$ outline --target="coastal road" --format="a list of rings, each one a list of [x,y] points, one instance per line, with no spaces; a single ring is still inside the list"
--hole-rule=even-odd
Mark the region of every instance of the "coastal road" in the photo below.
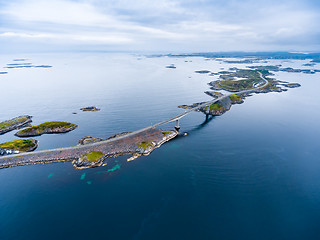
[[[168,119],[150,126],[138,130],[119,137],[94,143],[90,144],[90,146],[97,146],[108,143],[128,137],[145,131],[149,129],[158,127],[159,126],[173,122],[182,118],[194,111],[198,110],[200,108],[208,106],[228,97],[233,94],[240,94],[253,92],[258,89],[265,87],[268,83],[268,82],[263,76],[261,72],[258,72],[260,76],[261,79],[266,82],[263,85],[253,89],[236,92],[234,92],[230,94],[224,95],[211,101],[206,102],[202,104],[188,110],[180,114]],[[31,152],[15,154],[13,155],[9,155],[0,157],[0,160],[2,160],[10,158],[14,158],[20,156],[34,155],[37,154],[55,152],[66,151],[84,148],[88,148],[89,144],[87,145],[80,145],[69,147],[60,148],[54,149],[43,150]]]

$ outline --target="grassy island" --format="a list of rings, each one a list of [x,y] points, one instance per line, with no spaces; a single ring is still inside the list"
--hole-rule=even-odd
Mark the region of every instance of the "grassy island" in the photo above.
[[[16,150],[20,152],[24,152],[31,151],[35,149],[37,145],[35,140],[25,139],[21,140],[15,140],[0,144],[0,148],[5,149],[7,149]]]
[[[39,125],[23,129],[16,133],[16,135],[20,137],[27,136],[36,136],[41,135],[45,133],[61,133],[68,132],[75,129],[78,126],[72,123],[59,121],[49,121],[51,122],[46,122]]]
[[[83,154],[83,159],[93,163],[94,162],[96,162],[100,160],[104,155],[102,152],[98,151],[90,151],[90,153],[88,153],[84,155]]]

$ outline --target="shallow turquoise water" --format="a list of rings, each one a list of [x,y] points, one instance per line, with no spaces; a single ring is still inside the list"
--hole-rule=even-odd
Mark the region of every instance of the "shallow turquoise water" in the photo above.
[[[247,239],[320,239],[320,144],[318,138],[320,131],[318,91],[320,85],[319,74],[277,73],[279,80],[301,83],[302,87],[280,93],[259,94],[249,98],[241,105],[235,105],[227,114],[207,120],[201,113],[192,113],[181,121],[181,132],[188,132],[187,136],[182,135],[158,148],[148,156],[141,157],[131,162],[125,161],[129,156],[110,158],[106,166],[83,170],[75,170],[70,162],[18,167],[0,170],[0,239]],[[59,54],[53,55],[1,56],[0,65],[4,66],[15,58],[28,58],[32,63],[53,65],[51,69],[11,69],[0,78],[1,84],[7,91],[2,92],[0,99],[7,104],[1,106],[0,121],[23,114],[31,114],[35,124],[50,120],[65,120],[78,124],[79,128],[67,134],[39,136],[39,149],[76,145],[78,140],[84,136],[107,137],[118,132],[135,130],[183,112],[175,106],[211,99],[202,92],[208,89],[207,83],[215,77],[193,73],[197,70],[207,69],[217,71],[234,65],[205,60],[201,58],[187,58],[193,62],[185,62],[185,58],[144,58],[138,60],[136,56],[108,54]],[[101,112],[80,112],[80,108],[93,105],[101,108]],[[12,132],[0,136],[0,142],[16,139]],[[282,62],[286,66],[300,67],[305,61]],[[171,63],[175,64],[176,69],[164,68]],[[271,64],[278,64],[282,61],[275,61]]]

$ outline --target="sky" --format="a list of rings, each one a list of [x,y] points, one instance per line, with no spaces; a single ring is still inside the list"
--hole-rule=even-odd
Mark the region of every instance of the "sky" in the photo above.
[[[5,0],[0,0],[0,52],[17,52],[66,51],[89,50],[144,52],[203,52],[238,51],[320,51],[320,0],[130,0]]]

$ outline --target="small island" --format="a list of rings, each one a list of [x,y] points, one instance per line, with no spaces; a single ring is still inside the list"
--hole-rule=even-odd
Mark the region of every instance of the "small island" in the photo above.
[[[50,122],[46,122],[36,126],[29,127],[19,131],[15,135],[19,137],[23,137],[38,136],[43,134],[60,133],[65,133],[73,130],[79,127],[75,124],[67,122],[57,121],[52,121]]]
[[[0,123],[0,135],[8,132],[14,130],[19,129],[21,128],[30,126],[30,122],[32,122],[31,118],[33,117],[26,115],[23,116],[21,116],[11,119],[12,120],[8,120],[1,122]]]
[[[196,71],[195,72],[195,73],[204,74],[210,73],[210,71],[208,70],[198,70]]]
[[[176,69],[175,68],[177,67],[173,64],[169,64],[171,65],[167,65],[166,68]]]
[[[0,155],[4,155],[15,154],[22,152],[27,152],[34,151],[38,146],[38,141],[33,139],[24,139],[22,140],[15,140],[7,142],[0,144]]]
[[[97,108],[94,106],[89,106],[91,107],[80,108],[80,110],[85,111],[99,111],[102,109]]]

